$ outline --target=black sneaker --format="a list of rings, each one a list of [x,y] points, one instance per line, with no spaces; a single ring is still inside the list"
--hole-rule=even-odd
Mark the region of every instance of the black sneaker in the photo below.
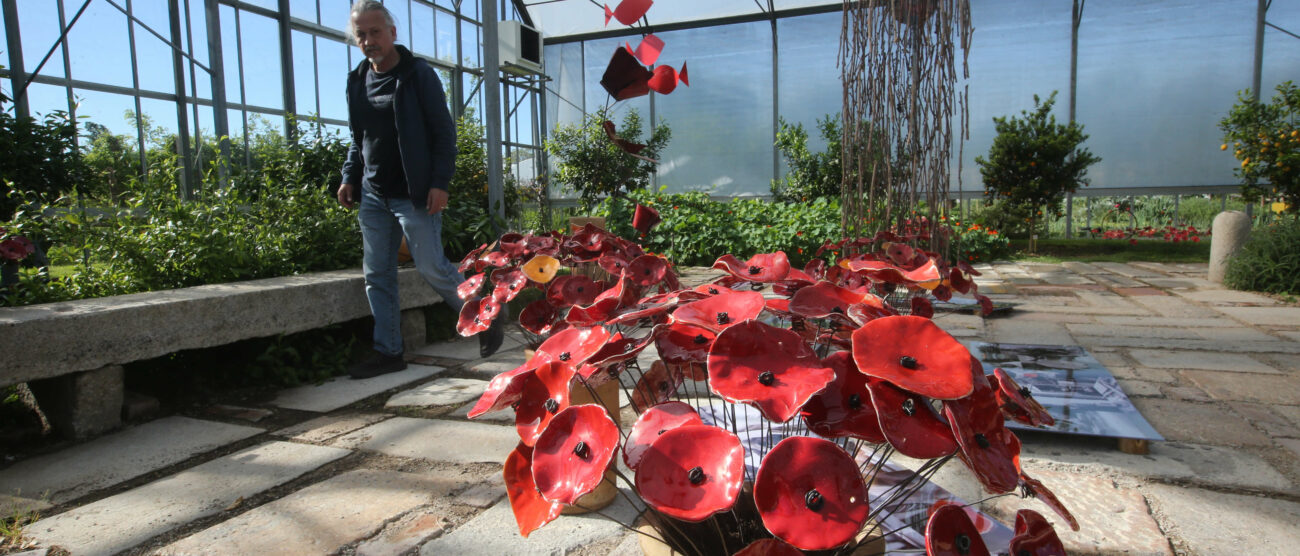
[[[496,353],[503,343],[504,337],[504,327],[505,319],[499,317],[493,321],[489,328],[480,335],[480,356],[484,358],[488,357]]]
[[[349,367],[348,372],[353,379],[364,379],[403,370],[407,366],[403,357],[383,354],[372,350],[365,358]]]

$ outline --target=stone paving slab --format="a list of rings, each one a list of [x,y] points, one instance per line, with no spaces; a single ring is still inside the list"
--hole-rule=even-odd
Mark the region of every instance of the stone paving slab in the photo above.
[[[121,552],[183,524],[220,512],[240,500],[289,481],[311,470],[349,454],[348,450],[285,442],[271,442],[228,455],[148,484],[39,521],[24,529],[26,534],[46,546],[57,545],[75,554],[111,554]]]
[[[361,380],[356,380],[349,377],[338,377],[320,385],[308,385],[281,391],[271,405],[284,408],[318,412],[329,412],[346,406],[379,393],[439,374],[446,370],[442,367],[413,364],[409,364],[405,370]]]
[[[1126,454],[1117,450],[1111,442],[1100,439],[1092,443],[1081,442],[1066,436],[1049,437],[1021,435],[1024,440],[1023,462],[1032,473],[1047,469],[1075,472],[1079,476],[1085,476],[1112,473],[1139,479],[1155,479],[1163,481],[1191,482],[1225,488],[1246,488],[1260,490],[1285,491],[1292,489],[1294,485],[1276,469],[1259,457],[1242,450],[1209,445],[1178,442],[1156,442],[1150,444],[1150,453],[1145,455]]]
[[[434,343],[413,351],[413,353],[419,355],[464,360],[468,361],[481,359],[479,352],[479,338],[475,337],[459,338],[449,341]],[[499,351],[504,351],[522,347],[524,343],[521,336],[516,333],[507,333]]]
[[[1294,403],[1300,399],[1300,376],[1284,375],[1244,376],[1238,373],[1230,373],[1207,371],[1184,371],[1182,374],[1215,399],[1226,401],[1240,401],[1275,404],[1283,404]]]
[[[1077,336],[1080,344],[1088,346],[1143,348],[1163,348],[1179,350],[1197,350],[1203,352],[1217,352],[1226,357],[1240,357],[1235,354],[1277,353],[1300,353],[1300,344],[1278,339],[1267,341],[1232,341],[1147,338],[1149,337],[1087,336]]]
[[[1297,426],[1300,426],[1300,405],[1279,405],[1273,407],[1274,411],[1284,416]],[[1296,400],[1289,403],[1294,404],[1300,403],[1300,400]]]
[[[1132,403],[1156,430],[1168,440],[1224,446],[1271,446],[1270,439],[1251,426],[1248,422],[1225,408],[1210,404],[1203,404],[1164,399],[1144,398],[1133,398]]]
[[[386,402],[385,407],[397,407],[408,406],[431,407],[461,404],[471,400],[475,400],[481,396],[488,382],[484,380],[453,378],[443,378],[407,391],[401,392],[393,396]]]
[[[1180,553],[1213,555],[1222,554],[1279,555],[1294,555],[1300,544],[1300,504],[1259,496],[1242,495],[1156,484],[1143,486],[1157,520],[1173,540]]]
[[[1146,316],[1098,316],[1094,318],[1096,323],[1104,325],[1136,326],[1145,327],[1168,327],[1191,328],[1201,327],[1222,328],[1240,326],[1240,323],[1221,316],[1217,316],[1209,318],[1161,317]]]
[[[514,410],[508,407],[501,410],[481,415],[472,420],[473,422],[486,423],[499,423],[503,424],[514,425],[516,419]],[[471,401],[450,414],[453,417],[468,419],[467,413],[474,407],[476,401]]]
[[[463,482],[434,475],[374,470],[356,470],[337,476],[256,508],[178,541],[162,549],[159,554],[190,555],[207,554],[240,556],[254,554],[326,555],[337,552],[342,546],[370,536],[381,529],[387,521],[464,486]]]
[[[380,413],[325,415],[305,422],[276,431],[272,434],[301,442],[320,443],[325,443],[339,436],[386,419],[392,416]]]
[[[42,500],[4,494],[0,494],[0,520],[42,512],[53,506],[49,502]]]
[[[1275,305],[1279,302],[1265,296],[1248,292],[1224,289],[1210,289],[1206,290],[1194,290],[1188,291],[1174,290],[1175,294],[1191,300],[1218,307],[1221,309],[1239,305],[1251,305],[1265,307]]]
[[[13,494],[29,497],[44,497],[56,504],[66,502],[92,492],[185,460],[191,457],[264,432],[258,428],[207,421],[178,416],[173,416],[153,421],[48,454],[22,461],[4,470],[0,477],[0,493]]]
[[[1300,438],[1300,428],[1293,424],[1280,413],[1273,410],[1276,406],[1251,402],[1235,402],[1228,404],[1233,410],[1275,440],[1285,437]]]
[[[421,556],[439,556],[457,554],[495,554],[519,556],[567,554],[583,547],[608,539],[620,538],[626,530],[617,523],[597,514],[563,516],[530,534],[528,538],[521,537],[508,500],[503,500],[462,526],[422,546],[420,552]],[[600,511],[626,525],[631,525],[637,513],[624,496],[617,496],[613,504]]]
[[[1181,370],[1187,369],[1276,374],[1281,372],[1244,354],[1236,354],[1189,351],[1174,351],[1135,349],[1128,352],[1141,366],[1154,368],[1175,369]]]
[[[518,434],[513,427],[449,420],[396,417],[356,431],[335,440],[332,446],[378,452],[395,456],[456,463],[501,463],[518,444]]]
[[[1033,302],[1024,304],[1016,308],[1018,312],[1033,312],[1056,313],[1083,315],[1128,316],[1151,316],[1150,312],[1144,309],[1135,307],[1109,307],[1062,305],[1053,305],[1041,303],[1038,298],[1031,298]]]
[[[1149,381],[1170,384],[1178,382],[1178,378],[1170,371],[1162,369],[1154,369],[1143,367],[1134,367],[1126,365],[1118,365],[1114,366],[1107,364],[1107,367],[1116,378]],[[1100,352],[1090,351],[1095,355]]]
[[[1161,277],[1165,274],[1133,266],[1125,263],[1107,262],[1094,262],[1093,265],[1109,272],[1133,278],[1154,277]]]
[[[1077,344],[1064,325],[1042,322],[1026,322],[1003,319],[994,319],[988,323],[990,341],[997,343],[1048,345],[1072,345]]]
[[[1300,307],[1218,307],[1219,311],[1229,316],[1254,325],[1288,327],[1300,327]]]
[[[389,524],[380,533],[358,545],[355,551],[355,556],[400,556],[406,554],[425,542],[444,533],[444,520],[439,510],[426,508],[412,512]]]
[[[1210,308],[1191,303],[1181,297],[1167,296],[1139,296],[1132,298],[1132,301],[1158,315],[1167,317],[1188,318],[1222,318],[1222,314]],[[1235,324],[1229,324],[1228,326],[1235,326]]]

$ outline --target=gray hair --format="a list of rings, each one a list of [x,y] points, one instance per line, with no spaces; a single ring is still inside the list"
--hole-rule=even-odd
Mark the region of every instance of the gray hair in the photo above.
[[[391,12],[378,0],[356,0],[351,7],[349,21],[349,42],[355,43],[356,29],[352,22],[354,18],[366,12],[374,11],[378,11],[382,13],[387,24],[391,27],[396,27],[396,22]]]

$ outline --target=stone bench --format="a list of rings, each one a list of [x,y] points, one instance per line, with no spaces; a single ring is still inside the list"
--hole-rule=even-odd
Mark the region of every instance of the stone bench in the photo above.
[[[11,308],[0,309],[0,387],[27,382],[55,429],[68,436],[80,439],[119,426],[124,395],[122,364],[158,357],[182,350],[219,346],[242,340],[299,332],[370,316],[361,270],[354,269]],[[413,268],[399,270],[403,333],[409,348],[425,343],[423,307],[441,302],[442,298],[428,286]]]

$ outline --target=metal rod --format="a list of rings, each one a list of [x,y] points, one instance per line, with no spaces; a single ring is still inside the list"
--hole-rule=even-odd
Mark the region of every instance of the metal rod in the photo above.
[[[1267,0],[1257,0],[1255,42],[1252,79],[1251,98],[1255,101],[1259,101],[1262,73],[1262,63],[1264,43],[1264,31],[1266,20],[1266,15],[1268,8]]]
[[[11,81],[11,89],[14,84],[14,78],[27,79],[27,75],[25,70],[18,11],[16,5],[16,0],[2,0],[5,24],[6,37],[10,67],[9,77]],[[15,94],[13,100],[15,111],[15,115],[20,118],[30,118],[29,106],[25,98]]]
[[[174,78],[175,103],[178,129],[176,145],[182,164],[180,170],[180,189],[182,200],[187,201],[192,200],[194,185],[194,173],[190,158],[189,128],[184,72],[185,57],[179,49],[172,48],[172,63]],[[168,0],[169,20],[170,30],[173,41],[179,41],[181,34],[180,9],[179,0]]]

